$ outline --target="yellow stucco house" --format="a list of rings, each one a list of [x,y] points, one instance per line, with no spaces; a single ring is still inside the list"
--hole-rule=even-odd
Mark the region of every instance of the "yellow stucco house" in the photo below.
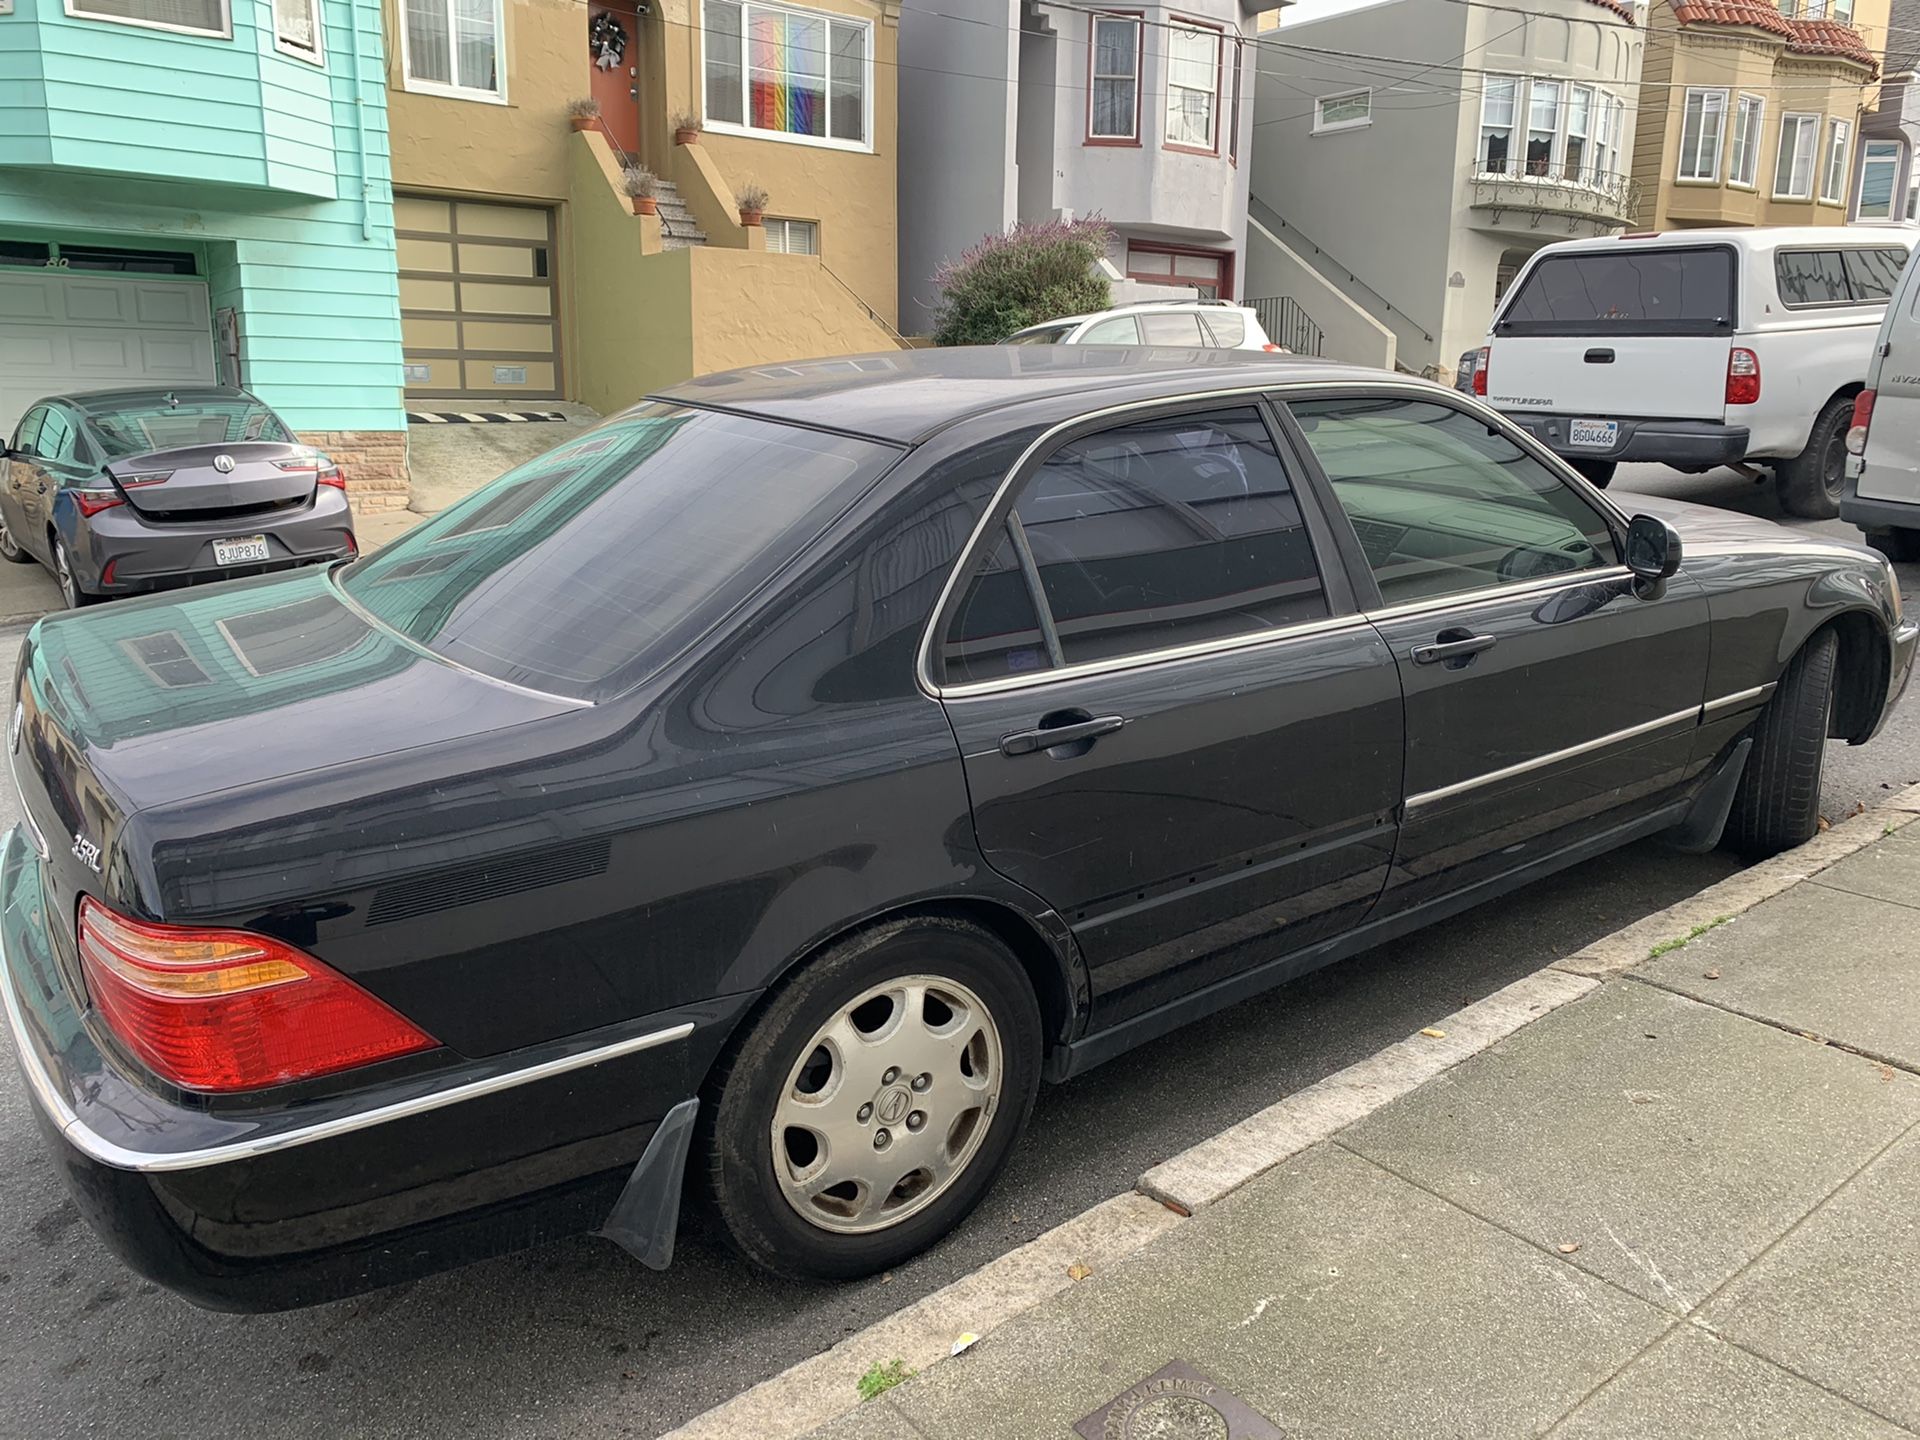
[[[610,411],[655,388],[713,370],[896,347],[896,0],[385,0],[390,129],[406,383],[410,408],[514,407],[565,398]],[[661,179],[657,214],[639,215],[620,185],[626,167],[641,166]],[[769,195],[762,223],[744,223],[736,197],[752,185]],[[569,102],[592,97],[601,115],[584,130],[569,122]]]
[[[1873,107],[1891,0],[1654,0],[1648,11],[1633,173],[1641,194],[1638,223],[1653,230],[1694,226],[1845,225],[1862,112]]]

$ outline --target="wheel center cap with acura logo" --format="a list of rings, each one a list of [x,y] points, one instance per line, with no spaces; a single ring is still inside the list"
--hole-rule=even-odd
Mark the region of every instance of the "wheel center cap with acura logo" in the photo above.
[[[236,467],[236,463],[230,455],[222,453],[214,457],[212,463],[214,468],[221,473],[226,474],[232,473]]]
[[[907,1116],[912,1106],[912,1094],[905,1086],[894,1086],[883,1092],[875,1103],[875,1113],[881,1122],[888,1125],[897,1124]]]

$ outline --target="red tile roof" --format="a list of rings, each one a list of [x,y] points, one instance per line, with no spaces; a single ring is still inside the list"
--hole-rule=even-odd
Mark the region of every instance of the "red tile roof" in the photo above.
[[[1792,25],[1781,13],[1776,5],[1760,0],[1676,0],[1673,7],[1676,18],[1682,25],[1702,23],[1751,26],[1784,37],[1792,35]]]
[[[1878,59],[1861,34],[1849,25],[1829,19],[1802,19],[1789,22],[1791,33],[1787,47],[1790,52],[1806,54],[1838,56],[1877,71]]]
[[[1633,23],[1636,18],[1634,8],[1630,0],[1590,0],[1590,2],[1605,8],[1626,19],[1629,23]]]

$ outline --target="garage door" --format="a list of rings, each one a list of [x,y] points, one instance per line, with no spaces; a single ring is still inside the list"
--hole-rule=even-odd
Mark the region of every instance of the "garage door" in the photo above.
[[[0,432],[11,436],[20,416],[34,401],[49,394],[144,384],[166,385],[212,383],[216,374],[207,285],[202,281],[69,273],[56,270],[0,270]]]
[[[454,397],[498,401],[507,397],[558,398],[562,395],[553,213],[550,209],[403,196],[396,199],[396,225],[408,397]]]

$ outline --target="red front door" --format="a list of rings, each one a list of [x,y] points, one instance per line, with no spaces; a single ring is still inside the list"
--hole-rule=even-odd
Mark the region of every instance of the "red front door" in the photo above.
[[[604,126],[612,143],[631,157],[639,151],[638,64],[639,28],[633,0],[594,0],[589,9],[588,29],[591,94],[599,103]]]

